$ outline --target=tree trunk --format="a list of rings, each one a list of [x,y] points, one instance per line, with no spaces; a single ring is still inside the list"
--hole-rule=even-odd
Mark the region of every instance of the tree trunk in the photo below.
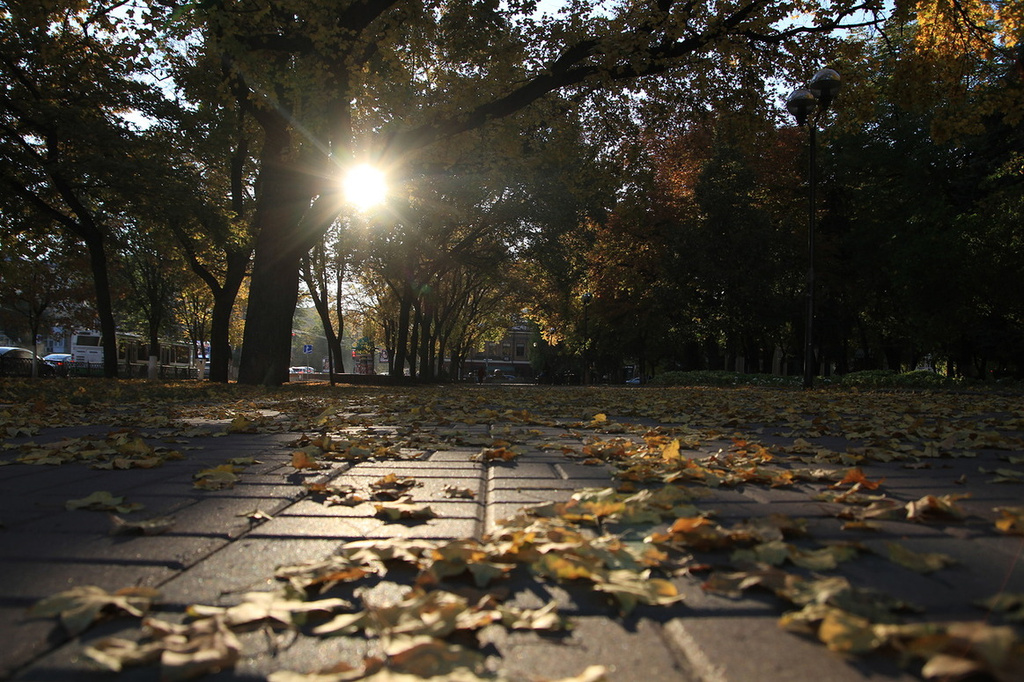
[[[407,354],[407,359],[411,378],[417,378],[417,361],[419,344],[421,320],[422,314],[420,305],[417,301],[413,301],[413,320],[411,326],[412,332]]]
[[[333,340],[328,339],[330,354],[334,359],[331,381],[333,386],[333,373],[344,373],[344,358],[342,350],[342,341],[344,337],[344,332],[345,324],[343,310],[343,278],[344,268],[339,268],[337,272],[335,299],[335,306],[338,323],[338,328]]]
[[[116,378],[118,374],[118,363],[116,329],[116,325],[113,313],[109,274],[103,239],[101,237],[86,240],[96,297],[97,315],[100,321],[100,332],[104,351],[103,374],[105,378]]]
[[[303,221],[310,209],[312,197],[307,175],[300,171],[289,157],[291,153],[291,138],[286,121],[278,116],[265,115],[262,121],[266,137],[262,157],[254,222],[256,239],[238,382],[243,384],[277,386],[288,381],[291,341],[291,326],[298,297],[301,258],[309,249],[309,234],[303,233],[310,228]]]
[[[403,287],[402,295],[399,304],[399,313],[394,353],[391,357],[390,375],[403,376],[407,354],[409,325],[412,300],[412,287],[406,282]]]
[[[159,359],[160,347],[158,327],[159,321],[151,321],[149,328],[148,363],[147,376],[149,380],[155,380],[159,378]]]

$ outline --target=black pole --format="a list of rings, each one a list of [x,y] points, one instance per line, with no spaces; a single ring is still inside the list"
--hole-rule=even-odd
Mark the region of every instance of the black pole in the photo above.
[[[814,350],[814,321],[815,287],[815,243],[816,165],[816,131],[815,118],[812,114],[807,121],[809,136],[809,199],[808,222],[808,261],[805,322],[804,359],[804,368],[803,385],[804,389],[813,387],[815,373]]]
[[[583,385],[589,385],[589,346],[588,323],[588,308],[589,300],[584,300],[584,336],[583,359],[583,375],[582,377]]]

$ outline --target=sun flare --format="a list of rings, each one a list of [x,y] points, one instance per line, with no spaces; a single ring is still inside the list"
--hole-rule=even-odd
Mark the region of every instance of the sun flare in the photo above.
[[[368,164],[361,164],[351,168],[345,176],[343,182],[343,188],[346,200],[360,210],[365,210],[382,203],[385,199],[387,194],[387,185],[384,173],[380,170]]]

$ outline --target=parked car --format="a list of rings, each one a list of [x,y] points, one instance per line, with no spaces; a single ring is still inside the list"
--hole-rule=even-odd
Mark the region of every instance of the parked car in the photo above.
[[[55,376],[57,367],[27,349],[15,347],[0,347],[0,376],[32,377],[33,360],[37,363],[37,376]]]
[[[295,367],[290,367],[289,372],[292,374],[298,374],[315,373],[314,367],[309,366],[293,366]]]
[[[43,357],[43,360],[53,366],[59,376],[68,376],[72,365],[72,355],[67,353],[51,353]]]

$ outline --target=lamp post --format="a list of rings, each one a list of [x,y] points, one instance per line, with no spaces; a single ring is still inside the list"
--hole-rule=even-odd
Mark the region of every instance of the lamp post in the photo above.
[[[583,306],[583,334],[584,338],[583,355],[583,385],[589,385],[589,357],[588,312],[588,307],[594,295],[590,292],[586,292],[582,294],[581,299]]]
[[[808,204],[808,266],[806,288],[806,297],[803,388],[812,388],[814,379],[814,308],[815,288],[814,247],[816,190],[816,136],[817,124],[829,107],[840,89],[841,81],[839,74],[834,70],[825,68],[817,72],[806,88],[797,89],[790,94],[786,103],[788,111],[795,117],[798,125],[807,125],[809,141]]]

